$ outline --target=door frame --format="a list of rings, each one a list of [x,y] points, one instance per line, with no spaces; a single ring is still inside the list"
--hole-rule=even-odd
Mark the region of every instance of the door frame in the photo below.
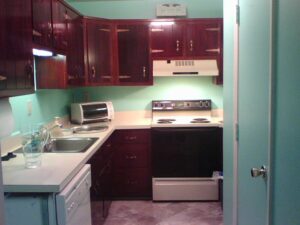
[[[239,206],[238,202],[239,198],[239,191],[238,182],[239,176],[238,165],[239,163],[238,158],[239,154],[238,136],[239,131],[238,127],[239,117],[238,109],[239,95],[239,79],[240,75],[239,70],[239,53],[240,49],[239,42],[240,38],[239,21],[239,15],[240,11],[239,4],[240,0],[232,0],[236,8],[235,11],[236,12],[235,17],[234,31],[233,68],[233,196],[232,200],[233,204],[232,219],[233,225],[238,225],[238,214]],[[275,0],[265,0],[270,2],[270,7],[269,12],[270,16],[269,39],[269,50],[270,48],[269,57],[269,72],[268,76],[270,88],[269,89],[269,101],[268,110],[269,114],[268,129],[268,144],[267,179],[267,206],[266,225],[272,224],[271,221],[272,190],[271,186],[273,177],[271,169],[273,165],[273,160],[274,130],[273,126],[274,122],[274,105],[275,87],[274,83],[275,59],[275,43],[274,39],[276,27],[275,26],[276,17],[275,10]],[[249,173],[250,176],[250,170]]]

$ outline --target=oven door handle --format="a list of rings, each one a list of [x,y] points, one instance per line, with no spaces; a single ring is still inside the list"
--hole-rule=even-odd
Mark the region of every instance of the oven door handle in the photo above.
[[[220,128],[216,127],[185,127],[181,128],[178,127],[174,128],[152,128],[152,131],[159,132],[165,132],[163,133],[172,132],[196,132],[194,131],[201,132],[213,131]]]

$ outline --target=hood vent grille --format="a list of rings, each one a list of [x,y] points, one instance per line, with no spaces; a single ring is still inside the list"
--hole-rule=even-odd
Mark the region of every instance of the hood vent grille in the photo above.
[[[206,60],[203,59],[199,60],[154,60],[153,63],[153,75],[156,76],[211,76],[218,76],[219,74],[218,66],[217,65],[217,61],[214,59],[208,59],[210,60],[204,59]]]

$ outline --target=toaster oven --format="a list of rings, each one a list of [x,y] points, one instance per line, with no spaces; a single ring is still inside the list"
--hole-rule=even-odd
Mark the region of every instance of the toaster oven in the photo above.
[[[112,102],[90,102],[86,103],[75,103],[71,104],[71,122],[79,124],[83,124],[97,122],[103,122],[112,120],[114,117],[114,110]]]

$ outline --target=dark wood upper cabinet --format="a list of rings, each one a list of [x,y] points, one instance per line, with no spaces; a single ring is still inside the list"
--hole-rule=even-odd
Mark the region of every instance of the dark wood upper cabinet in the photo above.
[[[68,86],[84,86],[86,81],[85,76],[84,53],[84,34],[83,19],[81,15],[70,9],[67,9],[68,18],[67,19],[67,39],[68,43],[67,54],[67,78],[66,78]]]
[[[106,20],[92,19],[86,19],[86,36],[87,44],[86,42],[87,50],[87,61],[88,67],[87,65],[88,83],[90,85],[109,85],[113,84],[113,66],[112,62],[113,58],[112,51],[112,23]]]
[[[69,20],[68,10],[67,9],[65,5],[58,0],[52,0],[52,13],[53,33],[53,46],[55,50],[66,52],[67,50],[68,45],[67,34],[67,20]]]
[[[155,20],[151,23],[150,32],[151,54],[152,58],[167,58],[190,57],[200,57],[219,56],[222,50],[222,19],[193,19],[191,20],[173,20],[165,21]]]
[[[1,56],[0,68],[1,72],[0,76],[0,97],[6,97],[32,93],[34,92],[33,62],[32,49],[32,39],[31,0],[12,0],[10,1],[1,1],[1,29],[5,29],[5,31],[1,31],[1,49],[0,58]]]
[[[116,30],[117,38],[116,36],[117,62],[117,83],[123,85],[143,85],[152,84],[152,79],[150,71],[149,46],[149,28],[148,23],[144,23],[128,24],[124,23],[122,24],[116,24]]]
[[[0,92],[6,89],[7,75],[5,65],[6,59],[5,50],[5,32],[6,28],[5,15],[4,1],[0,1],[0,25],[1,23],[0,30],[0,50],[1,48],[0,55]],[[0,95],[1,97],[1,93]]]
[[[33,28],[32,32],[33,38],[33,42],[38,45],[51,48],[52,46],[52,12],[51,8],[52,4],[52,0],[32,0],[32,22]]]
[[[209,19],[211,20],[205,20],[194,22],[187,23],[186,30],[186,55],[191,56],[199,56],[203,57],[208,56],[219,56],[221,52],[222,28],[222,24],[220,20],[215,20]]]
[[[33,28],[33,41],[39,47],[48,49],[65,56],[57,56],[49,58],[37,58],[36,62],[37,86],[39,88],[54,88],[63,89],[72,86],[84,86],[86,82],[85,74],[84,53],[84,34],[83,19],[81,15],[63,2],[58,0],[33,0]]]

